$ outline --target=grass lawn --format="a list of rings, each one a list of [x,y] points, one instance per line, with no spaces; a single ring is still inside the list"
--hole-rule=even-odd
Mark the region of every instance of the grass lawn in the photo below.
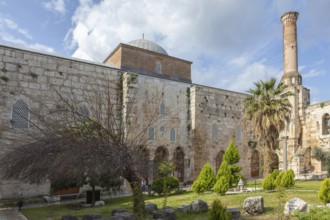
[[[310,205],[323,205],[317,198],[317,192],[320,187],[320,181],[296,181],[296,185],[285,192],[285,197],[279,209],[278,193],[276,192],[268,193],[263,191],[250,193],[236,194],[220,196],[212,192],[208,192],[200,195],[190,192],[178,195],[169,196],[167,205],[176,208],[184,204],[188,204],[194,200],[201,199],[205,201],[210,205],[215,198],[220,198],[223,204],[230,208],[237,208],[241,210],[242,219],[277,219],[277,214],[282,213],[285,202],[294,197],[298,197],[306,201]],[[111,211],[116,208],[124,208],[132,211],[132,197],[126,198],[118,198],[105,200],[106,205],[102,207],[92,208],[87,208],[78,210],[74,210],[72,205],[66,205],[52,206],[39,208],[23,209],[22,212],[29,220],[45,219],[50,218],[54,220],[60,220],[62,215],[72,215],[81,216],[86,213],[98,213],[103,217],[107,217],[111,215]],[[251,196],[264,196],[264,203],[265,211],[262,215],[250,217],[249,215],[243,213],[241,207],[245,198],[250,197]],[[208,219],[208,215],[206,213],[200,214],[185,214],[176,212],[178,219],[201,220]],[[162,205],[162,197],[151,197],[145,196],[145,203],[156,203],[160,208]],[[252,184],[254,187],[254,181]]]

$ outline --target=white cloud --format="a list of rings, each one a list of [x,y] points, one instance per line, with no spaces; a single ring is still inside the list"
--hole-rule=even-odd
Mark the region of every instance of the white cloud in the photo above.
[[[66,11],[66,7],[65,2],[64,0],[50,0],[48,1],[43,3],[44,8],[47,10],[58,13],[64,15]]]
[[[11,44],[15,46],[20,46],[25,48],[29,48],[46,52],[54,52],[54,49],[50,47],[37,43],[29,43],[26,41],[32,41],[33,39],[32,37],[26,29],[22,28],[14,21],[0,14],[0,39],[1,43]]]
[[[262,80],[267,80],[274,77],[278,79],[280,78],[282,72],[281,69],[276,68],[265,64],[265,60],[261,60],[252,63],[248,65],[243,69],[242,68],[241,73],[234,77],[230,80],[231,84],[229,87],[229,89],[242,92],[246,91],[253,86],[253,83]]]
[[[323,75],[325,74],[325,72],[321,70],[311,69],[306,73],[302,74],[302,77],[305,78],[311,78]]]
[[[243,52],[249,49],[257,47],[260,39],[267,39],[270,34],[268,21],[260,22],[264,16],[269,16],[267,11],[262,10],[263,4],[263,0],[252,0],[248,2],[236,0],[228,1],[223,0],[219,1],[209,0],[192,2],[187,0],[179,0],[172,4],[165,0],[154,1],[146,0],[137,1],[121,0],[105,0],[95,4],[90,1],[81,1],[73,17],[73,28],[71,36],[67,39],[72,41],[67,44],[77,46],[74,56],[90,59],[83,55],[87,53],[91,54],[99,60],[103,60],[110,51],[122,42],[127,42],[141,37],[143,32],[146,39],[155,41],[167,50],[170,55],[184,58],[190,60],[194,60],[202,54],[209,56],[218,55],[219,57],[224,56],[231,56],[238,51]],[[87,32],[83,33],[84,37],[79,36],[82,26],[86,27]]]
[[[32,39],[32,37],[28,32],[26,29],[19,27],[17,23],[14,21],[10,19],[0,15],[0,31],[8,30],[9,29],[18,32],[18,33],[23,35],[25,38]]]

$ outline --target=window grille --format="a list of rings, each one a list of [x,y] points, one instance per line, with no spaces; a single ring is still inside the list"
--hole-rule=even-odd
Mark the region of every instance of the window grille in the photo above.
[[[15,102],[12,107],[12,115],[11,124],[13,129],[25,129],[29,127],[29,110],[27,102],[26,104],[23,100],[19,100]]]

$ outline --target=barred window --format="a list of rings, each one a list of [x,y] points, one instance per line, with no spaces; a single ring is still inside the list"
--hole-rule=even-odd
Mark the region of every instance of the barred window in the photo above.
[[[28,104],[22,100],[17,100],[12,106],[12,114],[11,125],[13,129],[25,129],[29,127],[29,111]]]
[[[150,141],[153,141],[154,139],[154,128],[153,127],[149,127],[148,130],[148,137],[146,138]]]
[[[170,140],[171,142],[175,142],[176,140],[176,132],[174,128],[171,128],[170,133]]]

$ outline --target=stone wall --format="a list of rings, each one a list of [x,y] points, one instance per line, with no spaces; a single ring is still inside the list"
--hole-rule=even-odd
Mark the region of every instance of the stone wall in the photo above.
[[[242,173],[246,178],[250,177],[250,159],[252,152],[252,148],[249,147],[248,142],[254,140],[252,133],[251,127],[248,122],[244,119],[243,112],[243,101],[246,95],[244,94],[223,90],[197,85],[193,85],[190,91],[192,119],[192,127],[193,137],[192,141],[194,164],[193,177],[196,177],[199,173],[206,161],[210,163],[216,173],[218,168],[216,162],[216,156],[221,151],[225,151],[229,144],[230,140],[234,140],[241,156],[239,165],[243,167]],[[213,135],[212,127],[214,124],[218,126],[218,132]]]
[[[312,148],[315,147],[319,147],[326,151],[330,151],[330,136],[329,131],[326,124],[324,124],[324,118],[326,115],[330,115],[330,101],[326,101],[328,102],[319,103],[309,106],[306,110],[306,123],[303,132],[303,146]],[[325,171],[325,167],[322,167],[321,162],[311,158],[311,160],[305,165],[310,167],[309,171],[316,173],[321,173]]]
[[[187,126],[189,120],[188,101],[187,91],[191,84],[174,81],[161,79],[145,75],[137,75],[133,73],[126,73],[124,76],[124,105],[129,107],[129,103],[133,101],[133,111],[129,111],[130,115],[130,122],[128,128],[132,140],[138,135],[137,132],[143,133],[142,145],[145,145],[148,153],[151,167],[155,164],[155,152],[160,147],[164,148],[167,154],[165,160],[171,161],[175,162],[175,155],[177,148],[182,149],[184,154],[184,168],[184,181],[191,179],[190,167],[188,161],[191,156],[191,151],[189,143],[189,132]],[[154,140],[148,140],[148,127],[154,128]],[[153,173],[154,169],[150,169],[148,178],[150,183],[154,177]],[[175,138],[171,141],[170,134],[172,128],[175,132]],[[161,113],[161,104],[164,108],[164,114]]]
[[[30,129],[11,129],[11,108],[14,102],[18,100],[22,100],[28,104],[30,111],[43,112],[56,108],[58,101],[57,92],[64,96],[73,98],[78,104],[83,103],[88,106],[88,98],[94,97],[96,92],[111,84],[110,89],[114,99],[116,98],[116,91],[115,86],[119,77],[120,71],[109,67],[105,65],[78,60],[65,58],[52,55],[29,51],[21,49],[4,46],[0,46],[0,148],[0,157],[9,150],[15,147],[30,141],[29,136]],[[0,190],[0,196],[8,197],[20,195],[30,196],[49,193],[49,183],[38,187],[15,183],[9,183],[1,179]],[[30,122],[36,121],[32,113],[30,115]]]

